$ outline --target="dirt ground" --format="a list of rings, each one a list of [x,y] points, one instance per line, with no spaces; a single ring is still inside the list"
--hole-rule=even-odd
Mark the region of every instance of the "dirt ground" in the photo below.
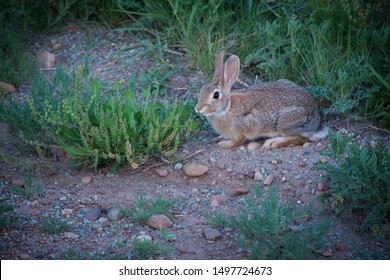
[[[193,178],[187,176],[173,164],[167,164],[152,168],[145,168],[135,173],[128,170],[122,170],[113,175],[103,168],[96,173],[91,171],[81,171],[71,166],[67,157],[54,157],[45,162],[35,154],[21,149],[17,138],[12,136],[7,124],[0,124],[0,144],[3,152],[18,162],[32,161],[34,168],[31,187],[42,186],[41,192],[28,196],[15,192],[14,180],[27,180],[24,171],[0,159],[0,197],[15,209],[6,215],[17,216],[17,225],[1,231],[0,235],[1,245],[0,259],[62,259],[80,256],[84,258],[133,258],[129,243],[135,236],[146,235],[154,242],[173,249],[168,253],[154,257],[166,259],[248,259],[248,250],[241,247],[235,240],[235,229],[217,228],[220,236],[214,240],[205,236],[205,230],[214,229],[205,218],[205,212],[212,213],[219,212],[233,215],[243,202],[243,198],[252,197],[257,183],[266,192],[269,187],[254,181],[254,172],[260,172],[264,177],[271,175],[282,201],[292,201],[295,208],[301,208],[314,204],[311,222],[321,221],[329,215],[318,201],[325,175],[312,168],[314,163],[325,160],[319,153],[328,147],[327,139],[298,146],[269,151],[262,149],[263,138],[257,141],[260,145],[254,149],[248,149],[248,143],[234,149],[225,150],[216,146],[214,140],[215,135],[211,128],[202,131],[198,136],[182,146],[180,152],[185,158],[180,164],[197,163],[208,166],[208,172],[201,177]],[[129,75],[135,75],[154,61],[137,57],[136,40],[126,33],[113,31],[103,27],[89,27],[71,24],[53,33],[33,35],[25,49],[32,55],[45,50],[55,53],[58,58],[56,64],[71,69],[81,64],[85,55],[89,55],[91,69],[98,77],[110,83],[115,79],[127,80]],[[323,237],[324,245],[320,252],[309,253],[307,259],[388,259],[390,255],[390,236],[380,237],[359,233],[354,230],[355,221],[346,221],[334,219],[331,228]],[[177,200],[170,214],[173,224],[168,231],[176,237],[169,241],[159,231],[144,224],[132,223],[130,217],[120,217],[115,222],[106,218],[108,210],[119,206],[129,209],[135,206],[141,193],[145,198],[154,200],[160,197]],[[362,145],[376,142],[381,138],[390,141],[388,133],[366,124],[358,122],[351,122],[335,117],[329,117],[324,121],[335,131],[342,129],[355,134],[353,141]],[[192,70],[183,76],[171,78],[168,85],[169,94],[197,94],[205,76]],[[42,230],[42,221],[51,218],[66,222],[70,227],[65,231],[57,233],[47,233]],[[94,222],[85,217],[93,207],[98,209],[104,214]],[[22,98],[28,94],[28,86],[20,88],[15,96]],[[244,187],[249,189],[248,194],[236,195],[237,189]],[[164,178],[155,172],[159,168],[168,172]],[[189,69],[190,65],[182,64],[182,68]],[[44,70],[49,76],[51,70]]]

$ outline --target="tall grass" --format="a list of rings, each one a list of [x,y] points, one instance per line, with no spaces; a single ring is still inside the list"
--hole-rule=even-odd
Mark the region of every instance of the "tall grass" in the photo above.
[[[326,112],[359,115],[368,119],[380,118],[384,125],[390,124],[389,108],[390,48],[390,29],[388,12],[389,4],[385,1],[371,1],[367,4],[363,1],[324,1],[314,0],[306,2],[300,1],[230,1],[226,0],[198,1],[189,1],[169,0],[164,2],[144,1],[136,12],[126,9],[124,2],[117,0],[118,4],[124,13],[137,18],[137,29],[133,25],[129,30],[148,30],[153,33],[158,30],[166,44],[173,48],[177,48],[185,52],[192,62],[207,73],[212,71],[214,55],[221,46],[225,46],[229,52],[237,54],[241,57],[244,73],[248,75],[256,76],[262,80],[272,80],[286,78],[310,87],[317,99],[327,108]]]
[[[267,81],[286,78],[309,87],[326,112],[364,118],[370,120],[380,120],[383,126],[390,126],[390,2],[383,0],[346,0],[334,1],[312,0],[306,1],[290,0],[286,1],[218,0],[185,1],[177,0],[158,1],[148,0],[129,1],[121,0],[78,1],[72,0],[55,1],[43,0],[33,1],[18,0],[11,2],[1,1],[1,29],[13,22],[22,29],[53,27],[66,18],[77,17],[83,20],[103,20],[113,25],[119,25],[143,38],[148,37],[160,45],[186,54],[193,65],[205,73],[211,73],[215,54],[220,47],[225,46],[229,52],[240,56],[244,75],[252,82],[256,79]],[[1,73],[6,73],[14,65],[2,63]],[[10,47],[1,47],[5,49],[15,49]],[[15,18],[22,18],[17,23]]]

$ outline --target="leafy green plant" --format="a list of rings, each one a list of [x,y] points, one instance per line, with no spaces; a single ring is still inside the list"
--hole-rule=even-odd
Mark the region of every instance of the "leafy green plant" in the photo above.
[[[113,93],[102,93],[102,86],[98,81],[88,78],[89,72],[86,67],[78,70],[74,78],[67,81],[61,71],[56,75],[50,83],[40,83],[34,96],[29,100],[28,105],[35,120],[51,139],[55,140],[64,147],[68,155],[79,166],[96,168],[103,164],[111,164],[113,170],[126,163],[135,169],[152,157],[159,156],[170,158],[174,155],[182,141],[188,138],[197,125],[193,120],[193,105],[190,100],[172,102],[170,107],[163,101],[159,101],[159,89],[149,86],[141,93],[142,100],[138,101],[135,94],[128,89],[121,93],[119,83],[115,83]]]
[[[312,251],[317,251],[322,245],[321,238],[327,230],[329,226],[328,222],[315,225],[307,221],[307,211],[295,210],[290,203],[279,201],[275,187],[271,187],[268,196],[264,196],[260,187],[256,187],[255,195],[254,199],[248,198],[242,206],[238,209],[237,214],[230,217],[225,217],[220,214],[207,215],[212,224],[219,226],[230,227],[237,232],[240,244],[249,250],[250,254],[249,259],[298,259],[307,258]]]
[[[8,214],[7,212],[9,212],[13,211],[14,208],[10,205],[6,203],[6,200],[2,199],[0,199],[0,228],[1,230],[4,229],[11,227],[14,225],[17,219]]]
[[[143,240],[136,238],[132,240],[132,258],[134,258],[140,260],[147,260],[157,256],[164,255],[171,253],[173,249],[171,248],[167,248],[163,247],[160,243],[156,243],[148,240]]]
[[[352,136],[344,136],[340,130],[336,133],[330,131],[329,136],[330,148],[323,153],[333,160],[329,163],[318,163],[316,168],[327,172],[327,177],[329,181],[328,188],[322,195],[323,202],[342,217],[351,217],[352,215],[360,220],[359,229],[365,231],[371,230],[375,234],[380,234],[382,223],[389,223],[390,213],[390,150],[384,146],[383,141],[372,147],[360,147],[356,144],[349,142]]]
[[[133,222],[142,223],[146,222],[149,217],[156,214],[167,214],[168,210],[172,208],[176,202],[176,200],[170,200],[166,199],[161,196],[159,196],[156,200],[152,200],[146,199],[141,192],[137,197],[137,202],[136,206],[129,209],[122,208],[121,210],[125,215],[130,217]]]
[[[61,222],[53,218],[49,218],[42,220],[42,231],[48,233],[57,234],[68,229],[69,229],[70,226],[65,222],[63,221]]]
[[[26,197],[30,197],[37,194],[42,193],[43,189],[43,186],[41,185],[34,185],[32,182],[32,178],[30,175],[26,175],[25,178],[24,182],[25,182],[24,186],[18,186],[12,185],[12,189],[17,193],[21,195]]]

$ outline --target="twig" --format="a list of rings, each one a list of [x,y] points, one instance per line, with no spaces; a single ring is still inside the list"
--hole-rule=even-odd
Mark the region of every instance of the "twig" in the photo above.
[[[163,48],[163,50],[169,53],[181,56],[184,56],[184,54],[170,49],[165,45]]]
[[[369,125],[371,126],[367,126],[370,128],[381,131],[385,132],[390,134],[390,130],[382,128],[377,127],[372,125]]]
[[[240,79],[238,77],[236,81],[237,82],[240,84],[246,86],[244,87],[249,87],[249,85]]]
[[[52,67],[50,68],[39,68],[39,70],[44,71],[56,70],[58,68],[56,67]]]

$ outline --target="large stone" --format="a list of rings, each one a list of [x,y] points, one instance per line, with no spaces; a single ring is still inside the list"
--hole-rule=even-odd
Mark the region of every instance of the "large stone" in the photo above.
[[[243,195],[249,192],[249,188],[245,187],[239,187],[235,189],[234,196],[238,196]]]
[[[213,241],[221,237],[221,232],[220,234],[219,230],[213,228],[207,227],[205,229],[204,227],[204,232],[206,239]]]
[[[87,184],[91,182],[92,178],[90,176],[86,176],[82,178],[81,181],[83,184]]]
[[[13,85],[3,82],[0,81],[0,94],[3,94],[12,93],[16,91],[16,89]]]
[[[85,218],[91,221],[95,221],[99,219],[102,213],[100,209],[94,208],[92,208],[85,214]]]
[[[169,218],[164,215],[158,214],[160,215],[152,215],[151,218],[150,216],[146,222],[147,225],[153,228],[158,229],[165,229],[170,227],[174,224],[173,223]]]
[[[210,197],[210,200],[211,202],[214,201],[218,202],[218,204],[226,204],[227,202],[227,198],[225,196],[221,195],[214,195]]]
[[[268,186],[272,184],[273,178],[274,178],[273,175],[269,175],[264,179],[263,184]]]
[[[25,181],[24,180],[14,179],[16,180],[12,180],[11,184],[19,187],[23,187],[25,185]]]
[[[189,164],[185,164],[183,168],[184,172],[187,176],[193,177],[197,177],[201,176],[207,172],[208,171],[208,167],[204,165],[200,164],[199,164],[187,163]]]
[[[76,239],[80,236],[72,232],[64,232],[64,237],[67,239]]]
[[[111,221],[116,221],[118,220],[121,213],[120,209],[116,208],[114,208],[107,212],[107,218]]]
[[[164,168],[158,168],[155,170],[158,175],[162,177],[166,177],[168,174],[168,170]]]
[[[48,68],[53,68],[55,65],[56,59],[56,55],[52,53],[45,51],[43,52],[39,52],[38,55],[38,63],[41,67]]]
[[[254,175],[254,180],[257,181],[261,181],[265,178],[264,177],[261,173],[262,172],[256,171]]]

